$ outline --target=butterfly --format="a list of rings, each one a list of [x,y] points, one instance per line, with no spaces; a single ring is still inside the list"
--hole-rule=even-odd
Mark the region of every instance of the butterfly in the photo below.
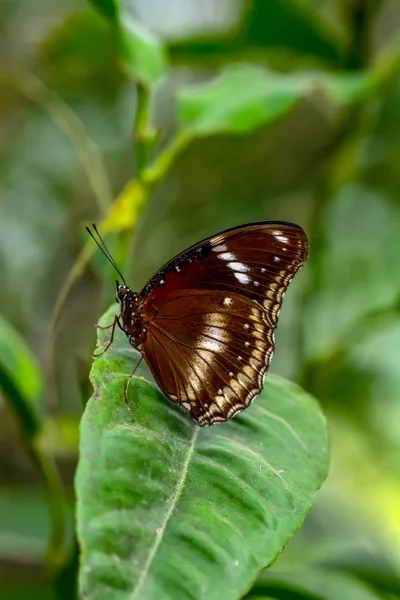
[[[266,221],[232,228],[198,242],[169,261],[152,276],[139,293],[132,292],[93,223],[94,234],[87,226],[88,232],[122,278],[122,283],[116,282],[116,298],[120,306],[120,311],[113,321],[110,341],[103,353],[113,342],[116,325],[125,333],[130,344],[141,353],[160,388],[168,398],[184,408],[197,425],[204,426],[226,421],[247,407],[263,388],[264,378],[274,351],[274,335],[284,294],[292,278],[308,258],[308,241],[304,230],[298,225],[287,222],[270,222]]]

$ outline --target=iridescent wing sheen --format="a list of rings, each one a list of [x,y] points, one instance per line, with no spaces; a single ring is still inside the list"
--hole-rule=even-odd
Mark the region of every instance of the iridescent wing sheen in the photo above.
[[[292,224],[267,222],[239,227],[217,235],[192,247],[168,263],[148,282],[139,296],[139,300],[148,334],[141,350],[158,383],[167,396],[184,407],[199,425],[207,425],[226,420],[245,408],[262,389],[264,377],[274,350],[274,333],[283,296],[292,278],[307,258],[308,247],[306,235],[300,227]]]

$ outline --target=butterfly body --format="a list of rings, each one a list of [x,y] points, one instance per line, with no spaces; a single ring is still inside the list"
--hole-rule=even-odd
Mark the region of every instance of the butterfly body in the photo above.
[[[264,380],[274,349],[274,333],[283,297],[291,279],[307,258],[308,248],[307,238],[302,228],[294,224],[283,222],[264,222],[233,228],[198,243],[171,260],[152,277],[138,294],[125,285],[117,285],[117,299],[120,303],[120,314],[117,321],[131,344],[141,352],[161,389],[169,398],[183,407],[197,424],[203,426],[225,421],[246,408],[262,389]]]

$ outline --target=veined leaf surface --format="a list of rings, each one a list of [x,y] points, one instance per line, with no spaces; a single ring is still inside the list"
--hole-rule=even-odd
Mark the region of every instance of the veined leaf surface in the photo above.
[[[140,356],[129,345],[123,334],[118,332],[110,349],[94,362],[91,375],[95,393],[87,404],[81,425],[81,455],[76,479],[78,532],[82,552],[80,582],[82,596],[86,599],[128,600],[237,599],[250,587],[261,568],[273,562],[293,534],[301,525],[318,489],[326,476],[328,467],[328,448],[325,422],[316,401],[295,385],[272,376],[267,377],[265,390],[246,411],[224,424],[202,429],[194,425],[179,407],[168,401],[152,383],[138,377],[132,378],[128,406],[124,401],[123,392],[127,376]],[[99,330],[98,352],[105,348],[111,330]],[[112,323],[115,307],[100,320],[102,325]],[[141,372],[150,378],[145,366]]]

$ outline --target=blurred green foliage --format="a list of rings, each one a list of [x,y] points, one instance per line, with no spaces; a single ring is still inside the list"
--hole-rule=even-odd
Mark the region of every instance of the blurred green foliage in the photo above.
[[[76,572],[76,553],[67,518],[77,454],[77,424],[90,391],[87,384],[97,316],[114,299],[113,273],[102,257],[93,255],[82,228],[93,220],[103,223],[110,249],[137,289],[168,258],[197,240],[230,226],[265,219],[285,219],[301,223],[310,237],[310,260],[284,300],[272,370],[297,381],[320,400],[328,417],[332,444],[332,470],[305,525],[248,595],[259,598],[396,598],[399,594],[400,528],[399,424],[400,420],[400,272],[397,264],[400,251],[400,8],[397,0],[246,0],[202,2],[175,0],[167,5],[156,0],[65,2],[7,0],[0,4],[0,182],[0,268],[1,292],[0,383],[0,582],[2,599],[72,597]]]

